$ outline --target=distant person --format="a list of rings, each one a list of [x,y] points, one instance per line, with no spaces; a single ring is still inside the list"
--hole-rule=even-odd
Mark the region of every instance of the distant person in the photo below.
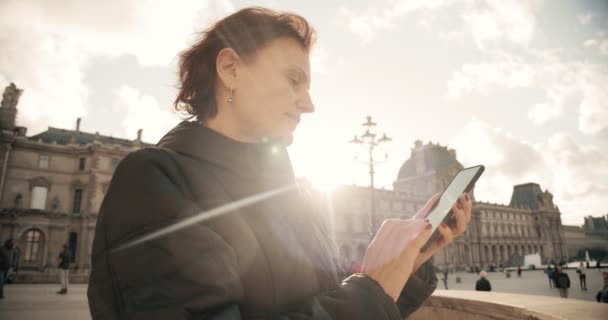
[[[521,278],[521,275],[522,271],[521,266],[518,266],[517,269],[517,274],[518,278]]]
[[[548,278],[550,286],[550,288],[553,288],[553,271],[550,265],[548,265],[546,269],[544,271]]]
[[[9,270],[11,265],[11,263],[9,253],[9,249],[6,248],[6,246],[1,246],[0,249],[0,299],[3,299],[4,297],[3,287]]]
[[[596,267],[599,271],[601,268],[601,266],[599,258],[596,263]]]
[[[18,250],[13,239],[12,238],[5,240],[3,247],[6,252],[7,256],[7,261],[8,265],[7,269],[4,273],[3,277],[4,283],[10,283],[11,279],[10,276],[11,272],[16,272],[17,270]]]
[[[579,280],[581,288],[581,290],[585,291],[587,290],[586,283],[586,272],[587,268],[584,262],[581,261],[578,268],[577,272],[579,275]]]
[[[57,294],[67,294],[68,290],[69,278],[69,265],[71,261],[71,253],[66,244],[64,244],[63,249],[58,258],[59,260],[58,269],[59,267],[59,275],[61,287],[60,291],[57,292]]]
[[[568,274],[564,272],[561,266],[556,266],[556,271],[554,275],[555,286],[558,288],[560,296],[563,298],[567,298],[568,296],[568,290],[570,287],[570,280]]]
[[[449,272],[448,268],[445,268],[443,273],[443,277],[442,280],[444,284],[445,289],[448,290],[448,284],[447,286]]]
[[[475,291],[490,291],[492,290],[490,282],[486,278],[487,274],[485,271],[481,271],[480,274],[480,278],[477,280],[475,289],[477,290]]]

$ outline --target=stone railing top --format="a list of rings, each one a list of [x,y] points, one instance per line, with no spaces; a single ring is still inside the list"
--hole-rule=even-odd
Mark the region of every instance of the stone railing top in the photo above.
[[[569,319],[608,319],[608,304],[554,297],[493,292],[486,292],[451,290],[437,290],[429,299],[421,310],[410,318],[415,319],[515,319],[556,320]]]

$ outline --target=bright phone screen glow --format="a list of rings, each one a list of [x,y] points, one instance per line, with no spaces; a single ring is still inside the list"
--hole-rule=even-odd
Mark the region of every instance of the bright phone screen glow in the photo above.
[[[449,185],[442,195],[436,207],[427,216],[427,218],[432,225],[433,229],[437,228],[444,218],[447,212],[451,210],[453,204],[457,201],[459,197],[464,191],[472,179],[474,178],[480,167],[473,167],[459,172]]]

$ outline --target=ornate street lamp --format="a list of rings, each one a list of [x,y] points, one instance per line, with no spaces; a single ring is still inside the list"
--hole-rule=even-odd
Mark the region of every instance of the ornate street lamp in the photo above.
[[[366,122],[361,125],[365,128],[365,132],[359,136],[355,135],[353,139],[348,142],[352,143],[365,145],[368,149],[369,160],[362,162],[367,165],[369,169],[370,181],[370,220],[369,233],[370,239],[373,239],[377,228],[376,223],[375,211],[374,180],[374,173],[375,175],[374,167],[375,165],[385,161],[389,157],[385,153],[385,159],[381,161],[374,160],[374,150],[378,145],[393,140],[384,133],[378,139],[375,133],[370,130],[377,125],[372,121],[372,117],[368,115],[366,118]]]

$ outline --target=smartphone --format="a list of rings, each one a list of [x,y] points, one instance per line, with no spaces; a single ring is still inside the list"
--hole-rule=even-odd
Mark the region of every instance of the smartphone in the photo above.
[[[439,234],[438,226],[443,222],[451,226],[454,222],[451,217],[453,204],[459,201],[459,197],[465,192],[469,192],[472,188],[485,169],[483,165],[479,165],[463,169],[458,172],[443,192],[433,208],[425,217],[432,225],[433,230],[430,237],[420,251],[425,251],[435,240]]]

